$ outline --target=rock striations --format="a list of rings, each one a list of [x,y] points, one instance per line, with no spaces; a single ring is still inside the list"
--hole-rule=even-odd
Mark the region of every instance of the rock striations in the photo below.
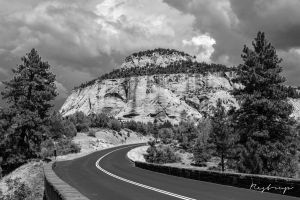
[[[122,120],[133,120],[145,122],[157,120],[160,121],[169,121],[173,123],[178,123],[182,120],[189,120],[196,121],[200,119],[205,115],[209,114],[213,106],[215,105],[218,98],[222,99],[224,105],[238,107],[238,104],[235,99],[230,93],[233,88],[239,86],[232,83],[233,73],[231,69],[227,70],[215,71],[212,70],[200,73],[189,70],[185,73],[180,72],[176,73],[163,73],[153,74],[146,70],[134,76],[132,74],[115,78],[100,78],[83,85],[73,90],[72,94],[66,100],[60,111],[65,116],[81,111],[87,114],[104,112]],[[126,58],[120,69],[123,72],[131,68],[135,68],[139,67],[143,68],[168,67],[175,65],[181,62],[192,64],[196,62],[193,57],[181,52],[174,50],[156,49],[154,50],[136,53]],[[293,104],[299,104],[297,99]]]

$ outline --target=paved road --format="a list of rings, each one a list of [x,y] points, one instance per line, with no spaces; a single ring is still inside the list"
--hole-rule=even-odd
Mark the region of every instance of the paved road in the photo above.
[[[134,167],[126,156],[127,152],[137,145],[129,145],[127,146],[117,147],[93,153],[87,156],[70,161],[66,161],[58,162],[54,170],[59,177],[82,193],[91,200],[174,200],[178,199],[191,200],[197,199],[198,200],[295,200],[299,198],[260,192],[205,182],[182,178],[158,173]],[[95,165],[97,161],[98,166]]]

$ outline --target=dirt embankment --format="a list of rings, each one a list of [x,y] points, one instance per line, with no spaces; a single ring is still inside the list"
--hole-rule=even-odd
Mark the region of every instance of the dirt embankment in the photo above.
[[[124,144],[128,144],[146,142],[149,140],[149,137],[145,137],[140,134],[127,129],[123,129],[119,132],[114,131],[109,129],[93,129],[95,137],[91,136],[88,136],[88,133],[78,133],[76,137],[73,138],[73,141],[78,144],[82,148],[80,153],[64,155],[65,156],[58,156],[56,160],[68,160],[77,158],[88,154],[95,151],[107,148]],[[32,161],[23,165],[1,179],[0,180],[0,196],[12,194],[16,188],[9,188],[9,184],[7,184],[7,180],[18,180],[19,183],[24,183],[31,193],[29,198],[26,198],[26,200],[42,200],[43,198],[44,185],[43,180],[43,161]]]

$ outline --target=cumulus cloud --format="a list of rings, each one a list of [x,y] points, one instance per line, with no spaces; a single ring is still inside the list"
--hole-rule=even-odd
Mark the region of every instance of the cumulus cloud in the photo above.
[[[117,0],[105,0],[98,3],[94,1],[87,1],[94,6],[92,7],[84,5],[78,1],[43,1],[38,3],[31,9],[19,10],[10,14],[3,16],[1,22],[6,28],[0,28],[1,39],[9,42],[4,45],[4,49],[8,50],[15,55],[22,55],[32,47],[36,47],[49,58],[66,62],[70,62],[80,68],[85,62],[88,65],[100,63],[101,57],[110,55],[114,52],[118,52],[123,55],[142,49],[155,48],[159,46],[186,50],[195,53],[190,49],[186,48],[181,42],[183,39],[187,40],[198,35],[199,29],[196,33],[193,27],[196,18],[190,14],[184,14],[165,3],[160,0],[149,1]]]
[[[194,46],[197,50],[197,59],[198,61],[211,62],[210,58],[211,58],[212,53],[214,52],[214,47],[212,46],[216,44],[216,42],[214,39],[207,35],[199,35],[201,36],[196,36],[194,37],[190,40],[184,40],[182,41],[184,45],[190,46]]]
[[[206,57],[207,56],[206,52],[211,50],[211,46],[202,45],[202,48],[195,48],[195,45],[186,45],[181,41],[196,40],[193,38],[204,36],[209,38],[209,34],[202,34],[201,29],[195,30],[193,26],[196,21],[195,16],[177,10],[160,0],[146,1],[138,0],[106,0],[96,5],[95,13],[99,16],[96,21],[105,31],[105,35],[107,43],[106,51],[108,52],[112,49],[117,51],[121,51],[124,54],[128,54],[129,52],[138,51],[142,49],[151,49],[159,47],[172,48],[186,51],[192,54],[200,54],[202,50]]]
[[[181,41],[188,41],[201,36],[203,32],[199,29],[193,29],[197,19],[194,15],[182,12],[169,5],[161,0],[146,1],[140,0],[89,0],[84,2],[77,0],[65,0],[67,1],[49,0],[43,1],[31,0],[25,3],[14,0],[9,5],[3,1],[3,6],[0,10],[0,50],[15,56],[22,56],[32,48],[36,48],[44,58],[55,65],[63,66],[92,74],[98,74],[106,72],[121,64],[124,57],[131,53],[142,50],[160,47],[171,48],[185,51],[191,54],[196,54],[201,55],[201,51],[206,60],[212,50],[212,46],[203,45],[199,48],[194,45],[184,45]],[[209,37],[208,33],[204,35]]]

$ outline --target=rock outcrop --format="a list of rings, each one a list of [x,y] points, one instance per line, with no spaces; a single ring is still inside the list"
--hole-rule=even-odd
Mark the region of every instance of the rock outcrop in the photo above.
[[[81,110],[86,114],[103,112],[114,116],[123,120],[129,120],[131,119],[144,122],[156,120],[163,121],[168,120],[174,123],[178,123],[181,119],[198,120],[214,106],[217,99],[221,98],[226,105],[238,106],[235,100],[228,92],[233,86],[229,77],[225,74],[221,75],[217,73],[205,76],[198,74],[174,74],[162,75],[144,76],[116,79],[110,79],[96,82],[92,85],[82,89],[78,89],[70,95],[61,109],[62,115],[69,115]]]
[[[177,70],[181,67],[178,63],[182,61],[190,64],[195,62],[194,57],[188,55],[184,53],[173,50],[157,49],[133,54],[127,57],[121,67],[120,74],[107,77],[126,77],[124,78],[99,78],[74,89],[72,93],[67,99],[60,111],[65,116],[81,111],[87,114],[103,112],[107,114],[123,120],[133,120],[145,122],[157,120],[160,121],[169,121],[173,123],[178,123],[182,120],[189,120],[196,121],[202,118],[203,116],[211,113],[211,109],[215,106],[217,99],[222,99],[224,105],[228,108],[232,106],[238,107],[237,100],[229,93],[233,88],[239,86],[232,83],[233,73],[229,68],[220,68],[219,72],[214,71],[202,73],[202,70],[191,70],[184,73],[153,74],[147,75],[149,71],[144,72],[144,75],[140,69],[138,76],[124,76],[128,70],[135,69],[138,67],[149,70],[155,69],[155,67],[160,67],[172,66],[169,70],[175,70],[173,66],[177,64]],[[300,101],[297,99],[290,99],[295,108],[293,115],[297,118],[300,116]]]

